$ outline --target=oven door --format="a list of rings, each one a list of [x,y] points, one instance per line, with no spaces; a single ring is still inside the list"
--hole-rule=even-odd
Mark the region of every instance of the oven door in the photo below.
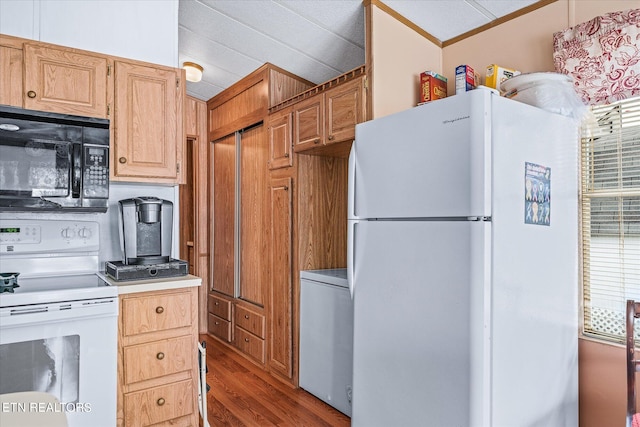
[[[116,426],[117,325],[117,297],[100,299],[0,308],[0,394],[30,391],[39,391],[52,393],[61,403],[59,407],[45,409],[65,412],[69,426]]]

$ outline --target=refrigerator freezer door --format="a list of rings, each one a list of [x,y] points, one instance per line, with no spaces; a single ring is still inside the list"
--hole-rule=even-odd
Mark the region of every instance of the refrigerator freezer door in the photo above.
[[[514,104],[505,99],[496,98],[492,109],[495,119],[509,117],[494,125],[492,249],[493,294],[492,327],[493,345],[492,426],[578,426],[578,241],[578,216],[577,127],[570,119],[523,104]]]
[[[435,426],[469,426],[471,417],[473,405],[481,409],[482,403],[473,401],[480,395],[474,390],[482,390],[483,373],[486,361],[483,357],[488,337],[484,337],[484,280],[489,273],[484,271],[482,231],[491,225],[483,222],[457,221],[359,221],[353,239],[355,254],[353,265],[355,286],[354,301],[354,356],[352,425],[357,427],[430,425]]]
[[[350,159],[348,217],[354,219],[490,216],[490,135],[488,107],[494,94],[488,90],[479,90],[448,98],[368,122],[356,125],[356,139],[352,147]]]

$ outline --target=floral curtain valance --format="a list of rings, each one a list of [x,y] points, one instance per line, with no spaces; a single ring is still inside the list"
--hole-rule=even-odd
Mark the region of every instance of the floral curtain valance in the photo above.
[[[573,79],[575,88],[584,103],[588,105],[606,104],[640,95],[640,9],[632,9],[626,11],[609,13],[563,31],[554,34],[554,50],[553,57],[556,71],[570,75]]]

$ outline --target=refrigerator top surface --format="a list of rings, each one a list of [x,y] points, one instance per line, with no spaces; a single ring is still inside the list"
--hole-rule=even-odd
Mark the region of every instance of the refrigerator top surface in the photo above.
[[[328,269],[312,270],[300,271],[300,278],[333,285],[348,288],[347,275],[347,268],[339,268],[337,269]]]

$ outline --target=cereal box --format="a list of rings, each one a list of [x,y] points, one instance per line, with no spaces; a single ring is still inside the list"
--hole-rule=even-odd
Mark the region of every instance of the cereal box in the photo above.
[[[463,93],[470,90],[474,89],[479,85],[478,77],[473,68],[468,65],[461,65],[456,68],[455,76],[456,90],[456,94]]]
[[[492,65],[487,66],[486,73],[485,86],[499,90],[500,90],[500,84],[504,81],[510,78],[521,74],[520,71],[515,70],[502,67],[495,64],[490,64]]]
[[[432,71],[426,71],[420,74],[420,98],[419,102],[420,104],[447,97],[447,78],[439,74]]]

